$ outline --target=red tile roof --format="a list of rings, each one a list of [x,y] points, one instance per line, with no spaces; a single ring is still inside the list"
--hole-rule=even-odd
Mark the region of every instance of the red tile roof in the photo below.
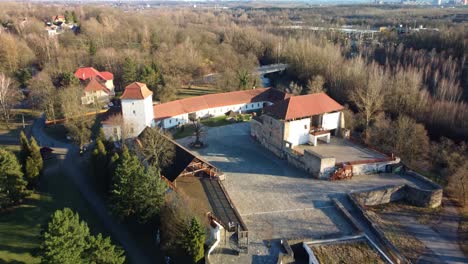
[[[285,120],[290,120],[303,118],[308,117],[315,115],[320,114],[342,110],[344,107],[331,98],[325,93],[316,93],[314,94],[305,95],[299,96],[293,96],[275,104],[264,109],[265,113],[266,113],[278,119]]]
[[[119,98],[122,99],[128,99],[132,100],[143,99],[147,98],[148,96],[152,96],[153,93],[147,88],[146,84],[137,82],[128,85],[125,89],[123,95]]]
[[[88,84],[85,88],[84,91],[86,92],[99,91],[101,90],[107,93],[108,95],[110,92],[110,91],[106,86],[101,83],[95,78],[91,78],[90,82]]]
[[[206,109],[225,106],[255,102],[260,102],[264,101],[275,102],[279,100],[284,100],[288,95],[280,91],[270,88],[258,88],[258,89],[238,91],[224,93],[212,94],[194,97],[178,100],[156,105],[153,106],[155,120],[159,120],[187,113],[190,113]]]
[[[74,74],[77,78],[84,81],[85,80],[90,79],[88,78],[98,77],[104,80],[113,80],[113,74],[109,72],[100,72],[95,69],[92,67],[80,67]]]

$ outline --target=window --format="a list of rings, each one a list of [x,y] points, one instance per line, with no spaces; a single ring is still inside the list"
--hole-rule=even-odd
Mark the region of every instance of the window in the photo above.
[[[172,123],[172,119],[169,119],[169,123],[171,124]]]
[[[134,110],[133,109],[133,114],[136,115],[136,111]]]
[[[134,102],[132,102],[132,105],[134,105]]]
[[[304,129],[307,129],[307,125],[304,125]]]

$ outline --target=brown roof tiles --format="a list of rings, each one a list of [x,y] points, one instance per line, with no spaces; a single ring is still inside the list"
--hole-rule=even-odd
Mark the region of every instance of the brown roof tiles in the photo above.
[[[133,100],[144,99],[148,97],[148,96],[152,96],[153,93],[147,88],[146,84],[137,82],[128,85],[125,89],[123,95],[119,98],[122,99],[126,99]]]

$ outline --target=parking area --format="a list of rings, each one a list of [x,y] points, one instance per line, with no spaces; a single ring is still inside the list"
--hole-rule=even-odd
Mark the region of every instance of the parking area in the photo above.
[[[278,158],[264,148],[250,137],[250,123],[240,123],[219,127],[207,128],[204,142],[208,144],[206,148],[193,151],[223,171],[226,175],[226,179],[223,183],[249,230],[250,246],[248,259],[252,262],[259,263],[271,263],[277,259],[278,249],[267,246],[266,241],[284,238],[320,238],[339,233],[343,235],[350,234],[352,229],[332,205],[331,198],[344,196],[347,192],[372,188],[380,186],[405,183],[416,184],[396,175],[386,174],[357,176],[350,180],[333,182],[313,179],[304,172],[291,166],[285,161]],[[186,147],[194,138],[184,138],[177,141]],[[227,263],[237,261],[227,257],[221,261]]]

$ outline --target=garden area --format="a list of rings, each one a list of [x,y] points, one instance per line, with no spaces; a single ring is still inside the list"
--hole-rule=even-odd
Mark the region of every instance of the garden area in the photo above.
[[[367,243],[363,241],[348,243],[342,243],[322,245],[311,245],[310,247],[313,251],[315,255],[320,263],[337,263],[377,263],[381,264],[385,263],[378,254],[378,253],[371,248]]]

